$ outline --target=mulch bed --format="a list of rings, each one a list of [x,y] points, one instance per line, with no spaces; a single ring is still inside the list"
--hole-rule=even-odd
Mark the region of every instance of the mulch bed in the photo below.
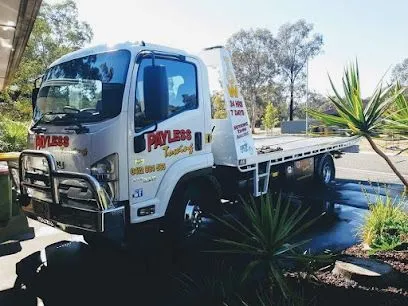
[[[356,282],[337,275],[332,274],[333,266],[327,267],[317,271],[312,279],[305,280],[305,273],[291,273],[287,275],[294,286],[303,288],[303,297],[307,305],[345,305],[349,306],[354,305],[408,305],[408,250],[405,251],[398,251],[380,252],[370,257],[390,264],[399,274],[398,280],[393,284],[386,287],[367,287]],[[369,258],[367,252],[363,250],[362,245],[354,245],[341,253],[345,255]]]

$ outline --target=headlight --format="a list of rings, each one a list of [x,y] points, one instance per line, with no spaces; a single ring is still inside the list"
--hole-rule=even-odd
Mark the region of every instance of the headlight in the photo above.
[[[91,166],[91,175],[97,179],[100,183],[102,187],[106,190],[107,194],[111,197],[111,200],[117,200],[119,192],[119,187],[118,180],[119,176],[118,169],[119,165],[118,160],[118,154],[115,153],[97,162]]]

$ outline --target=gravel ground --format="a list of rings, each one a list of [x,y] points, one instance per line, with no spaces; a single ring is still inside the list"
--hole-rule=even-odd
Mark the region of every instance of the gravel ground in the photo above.
[[[293,282],[295,286],[300,286],[304,288],[304,298],[308,305],[311,300],[313,305],[390,305],[408,305],[408,251],[399,251],[381,252],[369,257],[383,261],[391,265],[398,272],[398,280],[392,285],[380,287],[378,286],[364,286],[352,280],[345,279],[344,277],[332,274],[333,266],[326,267],[316,272],[313,278],[314,282],[307,281],[304,274],[300,273],[290,273],[288,276]],[[367,252],[363,250],[361,245],[354,245],[341,253],[345,255],[368,258]]]

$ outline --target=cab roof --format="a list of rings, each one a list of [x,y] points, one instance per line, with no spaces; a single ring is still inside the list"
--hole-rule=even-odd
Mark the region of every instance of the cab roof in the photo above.
[[[191,56],[191,55],[182,50],[155,44],[145,43],[142,41],[140,42],[127,42],[115,44],[103,44],[92,46],[75,51],[67,54],[58,59],[52,63],[49,67],[51,67],[59,64],[65,62],[78,58],[88,56],[94,54],[112,51],[117,50],[126,50],[130,51],[132,55],[137,53],[142,50],[151,50],[169,53],[186,56]]]

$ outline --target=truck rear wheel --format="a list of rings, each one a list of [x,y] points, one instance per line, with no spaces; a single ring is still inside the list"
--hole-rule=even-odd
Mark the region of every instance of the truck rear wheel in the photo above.
[[[326,153],[320,158],[316,160],[317,168],[316,166],[315,173],[315,178],[318,183],[325,186],[329,185],[335,178],[335,166],[333,158],[331,154]]]

